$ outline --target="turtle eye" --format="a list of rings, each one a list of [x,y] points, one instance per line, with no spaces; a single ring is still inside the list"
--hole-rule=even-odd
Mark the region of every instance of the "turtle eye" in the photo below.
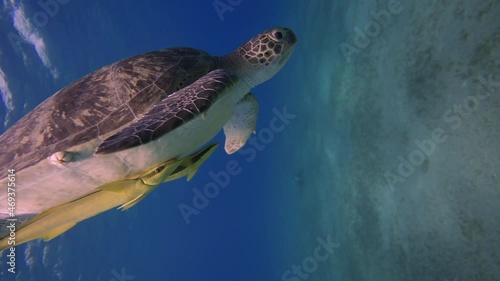
[[[154,172],[157,174],[161,172],[164,168],[164,166],[159,166],[161,167],[157,167]]]
[[[280,28],[277,29],[271,32],[271,38],[275,41],[279,42],[283,42],[286,38],[286,31],[284,29]]]

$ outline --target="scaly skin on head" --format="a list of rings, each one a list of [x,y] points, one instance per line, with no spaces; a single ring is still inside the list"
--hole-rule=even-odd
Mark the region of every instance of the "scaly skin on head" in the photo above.
[[[232,71],[248,82],[251,87],[255,86],[271,78],[284,66],[294,49],[297,39],[293,31],[287,28],[277,27],[259,34],[242,45],[233,52],[221,58],[222,68]]]

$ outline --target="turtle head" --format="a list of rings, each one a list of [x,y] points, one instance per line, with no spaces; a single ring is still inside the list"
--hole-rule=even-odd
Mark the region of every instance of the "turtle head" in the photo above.
[[[253,86],[257,85],[271,78],[284,66],[294,49],[297,39],[293,31],[287,28],[280,27],[276,27],[259,34],[240,46],[239,48],[222,59],[223,67],[232,70],[242,78],[246,80]]]

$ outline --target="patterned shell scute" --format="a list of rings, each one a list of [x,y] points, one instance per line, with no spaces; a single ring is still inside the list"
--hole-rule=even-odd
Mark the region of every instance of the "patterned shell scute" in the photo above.
[[[62,89],[41,104],[10,128],[7,132],[0,136],[0,166],[5,168],[0,171],[0,178],[6,177],[7,169],[21,170],[34,164],[56,152],[66,150],[73,146],[81,144],[118,129],[141,117],[157,103],[174,92],[190,84],[216,67],[216,62],[214,58],[204,51],[188,48],[175,48],[150,52],[125,59],[89,74]]]

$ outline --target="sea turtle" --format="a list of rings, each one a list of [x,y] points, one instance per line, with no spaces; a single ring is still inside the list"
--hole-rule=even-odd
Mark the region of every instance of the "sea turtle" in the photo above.
[[[288,28],[277,27],[259,34],[225,56],[212,56],[201,50],[190,48],[172,48],[149,52],[119,61],[87,75],[60,90],[25,116],[0,137],[0,186],[5,187],[15,178],[15,210],[7,210],[8,195],[7,188],[0,188],[0,222],[13,215],[20,217],[37,215],[48,209],[74,200],[92,192],[97,187],[116,181],[136,178],[153,168],[172,159],[181,159],[191,154],[212,138],[224,127],[226,138],[226,152],[232,153],[238,150],[246,141],[254,129],[258,106],[250,89],[274,76],[288,60],[297,41],[295,34]],[[8,177],[8,172],[12,168],[14,176]]]

